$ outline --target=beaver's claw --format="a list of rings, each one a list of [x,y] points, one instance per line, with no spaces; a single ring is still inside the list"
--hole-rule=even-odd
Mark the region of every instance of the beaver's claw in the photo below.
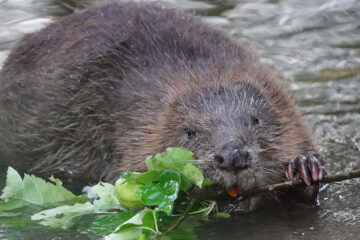
[[[296,192],[295,196],[295,200],[299,202],[315,203],[318,193],[319,186],[318,185],[318,181],[321,181],[325,174],[325,171],[321,164],[316,155],[312,155],[308,156],[300,156],[295,159],[288,162],[285,171],[285,175],[288,180],[292,180],[297,177],[299,177],[304,181],[307,186],[305,187],[299,187]]]
[[[313,155],[308,157],[302,156],[297,157],[295,160],[290,160],[287,164],[287,168],[285,172],[286,178],[289,180],[293,180],[296,176],[298,173],[303,180],[306,184],[307,185],[311,185],[312,182],[316,182],[322,180],[323,176],[325,175],[325,171],[321,164],[316,156]]]

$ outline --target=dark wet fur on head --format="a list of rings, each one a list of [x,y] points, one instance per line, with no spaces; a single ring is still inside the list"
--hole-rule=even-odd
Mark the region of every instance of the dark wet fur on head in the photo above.
[[[256,186],[278,182],[283,178],[282,167],[285,162],[299,155],[314,151],[311,134],[295,107],[294,102],[276,73],[262,65],[247,45],[230,40],[223,32],[211,28],[199,19],[176,9],[165,9],[158,5],[150,3],[113,3],[90,9],[62,18],[39,32],[25,36],[12,51],[3,68],[0,78],[0,154],[12,165],[23,170],[49,175],[53,174],[71,179],[75,177],[95,181],[101,178],[105,180],[116,180],[122,170],[140,171],[145,170],[144,159],[171,146],[183,146],[193,151],[197,157],[196,162],[206,175],[222,186],[228,188],[236,184],[243,189],[250,189]],[[252,159],[249,168],[235,174],[217,169],[214,165],[214,150],[230,141],[236,141],[250,152]],[[196,134],[190,140],[186,133],[189,129]],[[260,124],[253,124],[253,118],[258,118]]]

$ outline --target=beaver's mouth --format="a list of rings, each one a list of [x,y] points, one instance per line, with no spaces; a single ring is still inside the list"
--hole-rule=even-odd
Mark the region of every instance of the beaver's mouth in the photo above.
[[[242,195],[243,191],[243,188],[240,186],[236,184],[234,184],[234,185],[228,188],[227,189],[227,194],[232,197],[237,197],[238,195]]]
[[[245,191],[248,191],[254,188],[258,185],[258,181],[257,179],[258,177],[251,168],[242,171],[235,174],[231,172],[220,171],[218,170],[213,173],[210,178],[217,184],[221,186],[224,190],[235,194],[236,193],[240,194],[241,193]]]
[[[254,210],[259,204],[261,197],[256,195],[255,196],[247,197],[243,198],[242,195],[244,192],[240,185],[234,184],[230,188],[225,188],[219,184],[215,184],[205,189],[201,189],[197,194],[202,199],[204,198],[209,200],[209,196],[217,202],[218,208],[221,211],[227,212],[232,214],[243,213],[249,212]]]
[[[234,213],[249,212],[261,205],[262,199],[260,194],[249,196],[246,194],[258,187],[264,185],[264,178],[266,177],[262,171],[260,171],[256,168],[250,166],[247,168],[236,172],[232,172],[217,168],[212,165],[208,165],[202,168],[203,175],[209,178],[215,183],[211,187],[201,190],[205,190],[203,196],[204,198],[209,191],[211,196],[218,196],[217,201],[220,209],[224,211]]]

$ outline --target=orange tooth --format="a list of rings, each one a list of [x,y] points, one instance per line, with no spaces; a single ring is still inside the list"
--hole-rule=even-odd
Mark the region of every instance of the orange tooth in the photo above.
[[[236,188],[232,188],[228,190],[228,194],[233,197],[236,197],[238,194],[238,190]]]

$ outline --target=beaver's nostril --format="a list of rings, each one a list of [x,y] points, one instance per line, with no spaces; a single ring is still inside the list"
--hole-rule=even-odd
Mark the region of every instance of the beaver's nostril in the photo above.
[[[239,151],[238,154],[234,160],[234,163],[236,170],[241,170],[246,168],[249,167],[250,163],[251,159],[252,160],[251,156],[249,152],[245,150],[241,151]]]
[[[224,162],[224,158],[223,157],[219,155],[215,155],[214,159],[215,161],[216,166],[221,167],[223,166]]]
[[[232,159],[228,158],[228,156],[218,154],[220,155],[215,155],[214,160],[215,160],[215,164],[218,168],[226,170],[231,171],[233,167],[233,163]]]

